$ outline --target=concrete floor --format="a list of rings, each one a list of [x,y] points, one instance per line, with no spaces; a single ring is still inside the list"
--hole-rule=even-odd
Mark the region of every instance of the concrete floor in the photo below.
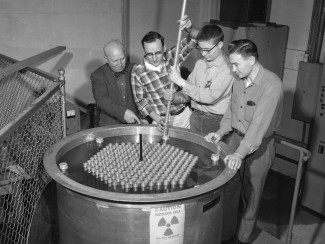
[[[283,175],[272,170],[271,169],[266,181],[263,197],[261,204],[258,223],[257,225],[256,238],[252,244],[269,244],[286,243],[286,238],[288,227],[292,199],[294,187],[294,179]],[[325,244],[325,217],[317,214],[303,207],[298,204],[293,230],[292,240],[291,244]],[[56,205],[53,202],[53,194],[55,194],[55,184],[49,184],[47,191],[44,191],[45,195],[43,202],[52,202],[52,207],[45,212],[52,216],[51,219],[50,224],[44,225],[44,222],[41,226],[49,229],[49,233],[45,242],[38,237],[32,235],[39,232],[38,228],[32,227],[31,233],[33,238],[30,238],[30,243],[51,243],[56,244],[58,240],[57,218],[55,209]],[[81,129],[87,129],[89,124],[87,115],[83,114],[81,116]],[[39,212],[44,215],[43,207],[39,207],[43,210],[36,211],[36,215]],[[33,226],[37,226],[35,222]]]
[[[294,185],[294,179],[293,179],[271,170],[268,176],[265,187],[259,216],[258,225],[259,228],[273,236],[284,243],[285,243],[287,234],[293,193]],[[292,244],[321,244],[325,243],[325,217],[318,214],[298,204],[292,234]]]

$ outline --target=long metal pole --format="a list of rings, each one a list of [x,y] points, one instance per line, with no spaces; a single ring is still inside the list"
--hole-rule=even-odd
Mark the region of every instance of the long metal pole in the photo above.
[[[168,133],[168,125],[170,113],[171,101],[168,101],[167,105],[165,121],[165,125],[162,138],[163,142],[166,143],[169,138]],[[179,49],[181,38],[182,31],[180,27],[182,26],[179,26],[177,42],[175,55],[174,62],[174,67],[176,70],[178,63]],[[185,14],[185,12],[187,0],[183,0],[183,2],[181,16],[180,20],[182,20]],[[174,83],[172,82],[171,81],[170,90],[172,92],[174,88]]]
[[[59,71],[58,69],[59,76],[59,80],[61,83],[60,87],[61,93],[61,100],[62,112],[62,116],[63,134],[64,139],[67,135],[66,122],[66,105],[65,98],[66,100],[65,91],[65,78],[64,73],[65,75],[65,71],[64,69],[60,69]]]

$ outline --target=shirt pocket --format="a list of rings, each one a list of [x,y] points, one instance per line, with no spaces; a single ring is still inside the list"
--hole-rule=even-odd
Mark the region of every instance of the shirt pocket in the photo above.
[[[245,121],[251,122],[253,118],[253,116],[256,110],[257,106],[256,102],[255,102],[251,100],[247,101],[245,108],[245,112],[244,117]]]

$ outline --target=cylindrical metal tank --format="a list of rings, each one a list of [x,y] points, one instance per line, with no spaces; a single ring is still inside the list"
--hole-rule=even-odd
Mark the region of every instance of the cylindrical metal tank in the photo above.
[[[82,169],[82,165],[95,151],[93,141],[99,137],[104,138],[104,143],[111,142],[119,143],[126,142],[139,143],[139,134],[142,142],[161,143],[161,133],[154,126],[134,126],[122,126],[104,127],[87,130],[70,136],[62,140],[50,148],[44,156],[44,163],[46,171],[57,183],[57,189],[60,244],[74,243],[123,244],[194,244],[216,244],[221,243],[222,199],[222,186],[236,173],[224,166],[223,159],[230,152],[226,145],[222,143],[217,147],[211,143],[207,143],[202,136],[183,129],[171,127],[169,131],[169,139],[167,143],[185,150],[199,157],[199,165],[196,169],[196,185],[193,187],[171,192],[151,194],[132,194],[108,191],[93,188],[80,183],[79,175],[75,173]],[[65,175],[60,171],[58,166],[59,162],[68,162],[70,176]],[[217,165],[211,163],[211,155],[217,153],[221,155]]]

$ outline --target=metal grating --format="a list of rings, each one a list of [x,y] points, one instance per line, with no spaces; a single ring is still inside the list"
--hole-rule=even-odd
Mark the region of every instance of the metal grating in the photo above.
[[[13,120],[16,116],[32,103],[35,99],[39,97],[47,90],[56,84],[52,81],[51,81],[46,78],[27,70],[21,70],[23,71],[16,72],[8,76],[1,79],[0,86],[0,109],[1,113],[0,120],[0,129],[4,127],[8,123]],[[8,61],[0,60],[0,68],[3,68],[11,64]]]
[[[43,155],[48,148],[63,137],[62,109],[60,84],[50,79],[48,75],[42,76],[39,72],[35,72],[31,69],[26,69],[2,78],[0,81],[0,152],[0,244],[23,243],[27,243],[29,231],[36,206],[39,198],[44,188],[51,179],[44,170],[43,163]],[[2,59],[0,63],[1,68],[5,67],[11,63],[7,60]]]

